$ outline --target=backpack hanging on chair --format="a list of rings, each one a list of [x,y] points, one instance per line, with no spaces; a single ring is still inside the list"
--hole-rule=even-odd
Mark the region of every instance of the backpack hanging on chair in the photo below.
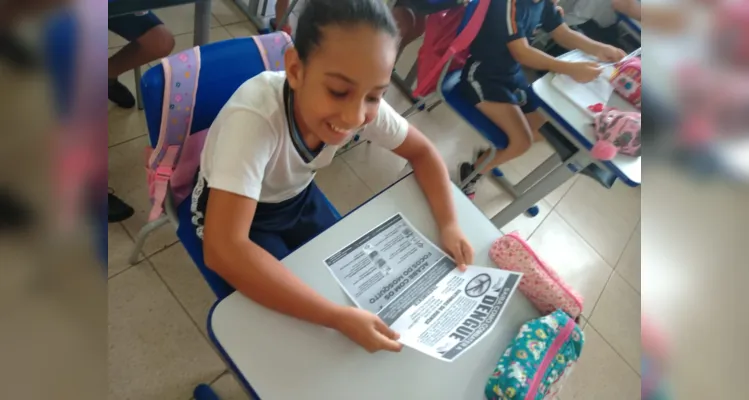
[[[435,91],[444,65],[452,58],[449,72],[463,67],[469,55],[468,48],[478,33],[482,25],[491,0],[470,0],[462,2],[447,9],[428,15],[425,30],[424,41],[418,53],[417,64],[417,87],[412,94],[417,97],[425,96]]]
[[[161,60],[164,71],[164,92],[161,123],[158,142],[155,147],[146,149],[146,165],[150,199],[152,206],[148,219],[152,221],[158,219],[163,212],[168,188],[171,192],[174,204],[178,204],[188,197],[192,188],[192,181],[200,163],[200,155],[208,129],[192,134],[191,129],[200,72],[200,47],[194,47]],[[269,34],[253,37],[261,54],[266,70],[273,71],[283,70],[284,66],[283,58],[286,47],[293,41],[285,32],[280,31]]]

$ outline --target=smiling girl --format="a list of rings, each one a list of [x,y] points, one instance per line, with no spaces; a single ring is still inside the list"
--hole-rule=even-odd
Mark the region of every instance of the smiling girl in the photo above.
[[[472,262],[473,251],[457,224],[447,169],[433,145],[384,101],[399,44],[398,31],[390,13],[381,0],[309,0],[298,21],[295,45],[285,51],[285,72],[265,72],[245,82],[227,102],[210,128],[201,158],[201,167],[193,197],[193,220],[202,239],[206,264],[242,293],[262,305],[278,312],[339,331],[369,351],[385,350],[399,351],[398,335],[377,317],[367,311],[335,304],[315,292],[278,261],[335,223],[337,218],[313,180],[316,171],[330,164],[337,150],[356,134],[408,160],[427,199],[440,230],[442,244],[461,268]]]

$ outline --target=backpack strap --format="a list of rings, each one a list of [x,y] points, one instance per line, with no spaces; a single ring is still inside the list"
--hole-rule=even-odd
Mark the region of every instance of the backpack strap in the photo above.
[[[253,36],[253,40],[254,40],[263,60],[266,70],[271,71],[279,71],[284,69],[284,54],[287,47],[292,44],[291,37],[286,33],[282,31],[277,31],[269,34]]]
[[[184,143],[190,133],[200,70],[200,47],[194,47],[161,60],[164,72],[164,92],[161,125],[157,144],[151,153],[147,163],[148,169],[149,193],[153,205],[149,215],[149,221],[155,220],[161,215],[169,181],[181,155]]]

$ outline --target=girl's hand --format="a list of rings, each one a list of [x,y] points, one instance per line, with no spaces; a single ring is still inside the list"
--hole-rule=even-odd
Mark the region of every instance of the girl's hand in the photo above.
[[[403,345],[396,340],[401,336],[391,329],[377,316],[365,310],[352,307],[342,307],[336,317],[333,327],[353,341],[371,353],[382,350],[397,352],[401,351]]]
[[[562,72],[580,83],[586,83],[594,80],[598,78],[602,71],[598,63],[588,61],[578,62],[569,63],[568,67]]]
[[[594,55],[596,58],[602,62],[618,62],[626,57],[626,53],[622,50],[613,46],[602,44],[601,45]]]
[[[441,233],[441,241],[444,249],[455,261],[460,271],[464,271],[467,265],[473,263],[474,251],[472,247],[462,232],[459,226],[455,223],[442,228]]]

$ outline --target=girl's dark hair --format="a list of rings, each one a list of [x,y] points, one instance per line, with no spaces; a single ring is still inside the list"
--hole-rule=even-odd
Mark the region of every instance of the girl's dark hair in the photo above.
[[[322,28],[333,25],[341,27],[349,27],[361,24],[366,24],[378,31],[383,31],[397,38],[399,34],[397,26],[390,11],[382,0],[308,0],[298,20],[294,41],[294,45],[302,61],[306,61],[308,57],[322,41]]]

